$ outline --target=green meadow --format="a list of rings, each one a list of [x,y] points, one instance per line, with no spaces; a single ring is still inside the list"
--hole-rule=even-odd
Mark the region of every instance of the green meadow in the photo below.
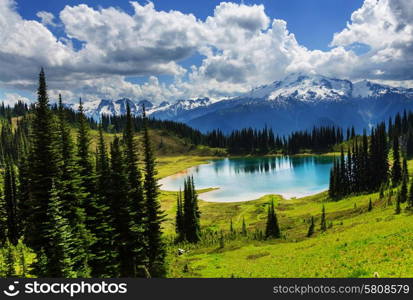
[[[165,235],[170,237],[169,254],[169,277],[239,277],[243,278],[254,277],[413,277],[413,214],[402,206],[402,214],[395,215],[395,193],[390,189],[386,190],[382,198],[378,193],[347,197],[338,201],[330,201],[326,192],[303,198],[288,200],[276,195],[268,195],[253,201],[230,203],[215,203],[202,201],[202,190],[199,191],[202,230],[210,236],[209,240],[198,244],[173,244],[174,227],[177,193],[162,191],[161,202],[166,215],[164,226]],[[254,233],[265,228],[268,204],[272,199],[275,204],[276,211],[282,234],[282,239],[271,240],[255,239]],[[160,158],[159,170],[161,174],[169,174],[173,171],[179,172],[186,168],[189,163],[197,164],[205,162],[199,158]],[[320,217],[323,204],[326,210],[327,231],[320,232]],[[315,218],[315,232],[312,237],[307,237],[311,215]],[[248,228],[247,236],[241,235],[241,226],[243,218]],[[230,225],[231,219],[235,233],[230,233]],[[185,249],[184,255],[178,255],[178,249]],[[225,237],[223,242],[219,242],[219,233]],[[413,170],[413,161],[409,161],[410,170]],[[372,203],[372,210],[368,210],[370,198]]]

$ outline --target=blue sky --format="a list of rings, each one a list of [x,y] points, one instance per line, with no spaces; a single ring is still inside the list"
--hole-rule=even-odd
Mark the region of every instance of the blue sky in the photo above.
[[[0,24],[6,34],[0,35],[0,66],[5,72],[0,75],[0,96],[11,101],[18,95],[33,99],[36,82],[36,73],[40,66],[44,66],[49,77],[50,92],[53,98],[60,92],[70,101],[80,96],[90,101],[101,98],[129,97],[133,99],[149,99],[155,102],[206,96],[216,98],[236,95],[257,86],[281,79],[292,72],[306,72],[353,80],[365,79],[409,86],[413,80],[410,44],[413,19],[411,5],[405,0],[256,0],[223,2],[214,0],[202,1],[177,1],[161,0],[132,2],[124,0],[68,0],[62,1],[0,0]]]

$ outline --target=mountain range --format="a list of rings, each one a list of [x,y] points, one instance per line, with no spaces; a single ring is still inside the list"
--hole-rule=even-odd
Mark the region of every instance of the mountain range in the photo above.
[[[307,129],[317,126],[328,126],[355,127],[359,132],[404,110],[413,110],[413,89],[392,87],[364,80],[356,82],[317,75],[294,73],[280,81],[276,81],[270,84],[258,87],[242,95],[232,98],[215,101],[205,98],[186,100],[179,100],[174,103],[164,102],[156,106],[147,100],[135,101],[126,98],[117,100],[103,100],[85,103],[85,111],[88,116],[98,120],[102,114],[109,115],[120,115],[126,113],[126,103],[129,103],[133,114],[140,114],[144,103],[148,115],[158,119],[179,121],[205,132],[218,128],[225,132],[246,127],[261,128],[265,126],[271,127],[279,134],[287,134],[293,131]]]

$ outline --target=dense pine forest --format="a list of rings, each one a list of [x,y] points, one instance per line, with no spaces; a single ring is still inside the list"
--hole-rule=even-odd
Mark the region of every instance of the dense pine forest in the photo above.
[[[7,121],[2,122],[1,143],[1,154],[4,173],[0,225],[0,242],[10,250],[30,248],[36,257],[31,266],[24,266],[24,277],[29,270],[30,276],[47,277],[164,277],[166,273],[165,256],[165,246],[160,225],[163,217],[158,198],[158,187],[156,179],[155,159],[148,130],[148,121],[144,113],[142,117],[142,143],[136,143],[134,123],[128,108],[123,135],[115,137],[111,145],[106,145],[101,124],[97,124],[100,134],[99,142],[95,152],[91,151],[90,122],[84,115],[81,101],[77,113],[71,112],[63,107],[61,98],[57,106],[50,107],[45,75],[42,69],[39,77],[38,102],[30,109],[20,103],[14,109],[0,108]],[[77,133],[75,139],[71,134],[69,123],[77,123]],[[18,115],[16,130],[12,131],[10,119]],[[14,276],[14,267],[9,267],[6,276]],[[13,266],[12,255],[7,255],[10,259],[7,264]]]
[[[366,131],[360,136],[354,137],[347,142],[347,151],[342,146],[340,158],[335,161],[330,176],[330,181],[329,194],[332,199],[339,199],[345,196],[380,191],[381,193],[390,187],[396,188],[400,187],[397,199],[402,203],[408,202],[408,207],[413,207],[413,194],[408,198],[409,173],[408,172],[407,161],[413,154],[413,114],[404,112],[403,117],[397,113],[394,123],[390,118],[386,129],[386,124],[382,123],[371,129],[371,133],[368,137]],[[413,192],[413,180],[410,185],[410,191]]]

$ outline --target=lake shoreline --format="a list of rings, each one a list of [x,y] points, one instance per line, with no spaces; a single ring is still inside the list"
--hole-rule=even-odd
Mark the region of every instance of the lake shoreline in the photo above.
[[[328,175],[333,161],[326,158],[335,156],[330,153],[323,155],[283,155],[249,156],[206,157],[200,161],[198,157],[196,162],[190,166],[160,179],[160,190],[167,192],[177,192],[185,175],[197,174],[198,178],[198,193],[202,194],[200,200],[211,203],[244,202],[254,201],[268,195],[277,195],[286,200],[298,199],[316,195],[328,191]],[[223,176],[216,183],[216,176],[220,171]],[[252,181],[254,183],[252,188],[248,187]]]

